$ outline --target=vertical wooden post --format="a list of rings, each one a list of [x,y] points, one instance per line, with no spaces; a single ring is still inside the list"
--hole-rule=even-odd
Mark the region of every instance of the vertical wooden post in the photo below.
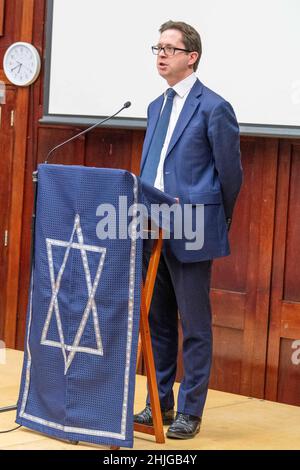
[[[0,36],[2,36],[4,31],[4,12],[5,4],[5,0],[0,0]]]
[[[163,425],[158,392],[155,367],[152,349],[151,338],[148,317],[154,288],[156,276],[160,258],[163,240],[162,235],[162,229],[159,229],[159,237],[155,242],[153,247],[146,278],[141,297],[141,306],[140,329],[141,340],[139,344],[138,353],[138,364],[142,351],[145,364],[153,421],[153,426],[147,426],[135,423],[133,428],[137,431],[153,435],[155,434],[156,442],[161,443],[165,442],[163,430]]]
[[[15,120],[14,124],[15,130],[14,155],[13,160],[12,178],[11,205],[9,227],[8,264],[6,291],[6,314],[4,326],[4,337],[7,347],[14,348],[16,343],[16,331],[19,281],[20,255],[22,224],[23,196],[24,192],[24,182],[26,155],[29,102],[30,91],[29,87],[18,87],[16,101]],[[20,4],[22,7],[22,15],[19,38],[20,41],[32,42],[34,0],[23,0]]]
[[[144,286],[142,287],[141,298],[140,325],[140,340],[138,350],[138,362],[142,352],[145,363],[147,379],[151,406],[153,421],[153,426],[148,426],[137,423],[134,423],[134,430],[140,432],[155,436],[157,443],[165,443],[162,418],[157,384],[154,360],[153,356],[148,318],[154,287],[158,266],[160,258],[163,240],[163,233],[161,227],[159,230],[159,237],[154,243],[151,256],[148,267],[147,274]],[[110,450],[119,450],[119,446],[111,446]]]

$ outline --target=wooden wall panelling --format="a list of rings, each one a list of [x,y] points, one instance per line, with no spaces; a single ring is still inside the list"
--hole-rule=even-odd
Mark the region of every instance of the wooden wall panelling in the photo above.
[[[93,131],[87,135],[85,165],[94,167],[113,168],[121,168],[130,170],[132,138],[132,131],[128,130],[104,129],[97,129],[97,131]]]
[[[242,138],[241,142],[244,172],[244,182],[234,215],[230,236],[232,252],[231,256],[214,261],[211,298],[213,310],[214,340],[214,357],[210,387],[226,391],[259,397],[263,397],[268,318],[271,264],[272,258],[272,241],[277,160],[277,149],[278,143],[276,139]]]
[[[20,0],[10,0],[5,2],[1,0],[0,9],[2,31],[3,35],[0,38],[0,63],[2,64],[4,54],[7,48],[12,42],[22,40],[29,40],[31,27],[30,10],[32,7],[32,2]],[[17,227],[12,227],[11,223],[6,225],[9,229],[8,242],[9,243],[6,249],[6,262],[10,261],[10,270],[7,274],[7,266],[2,265],[2,269],[6,274],[5,282],[1,283],[1,296],[3,301],[1,305],[1,317],[2,321],[1,338],[4,334],[4,325],[7,333],[7,328],[12,342],[10,344],[14,344],[14,337],[16,314],[7,310],[10,306],[6,304],[6,291],[17,287],[18,271],[18,265],[16,257],[14,257],[14,247],[12,244],[17,243],[17,233],[14,229],[13,233],[11,228],[17,229]],[[0,68],[0,80],[4,81],[7,87],[6,105],[3,109],[3,115],[8,111],[15,110],[15,126],[0,130],[2,139],[11,140],[11,135],[21,131],[22,123],[18,117],[22,116],[24,128],[26,124],[27,115],[23,114],[25,111],[24,105],[20,108],[20,114],[17,110],[20,103],[24,104],[22,96],[23,92],[19,92],[17,88],[9,83],[2,70]],[[20,180],[21,173],[18,166],[22,158],[20,151],[20,146],[15,145],[14,151],[19,152],[14,154],[14,185],[6,195],[5,207],[8,203],[11,209],[11,199],[13,191],[20,191],[17,198],[12,199],[12,208],[14,211],[14,216],[16,216],[17,203],[18,196],[20,203],[22,200],[22,194],[16,177]],[[10,160],[10,150],[6,149],[1,144],[1,154],[4,155],[7,162]],[[22,138],[22,132],[18,137]],[[9,220],[12,222],[12,214]],[[16,271],[13,270],[16,265]],[[14,294],[17,298],[16,291]]]
[[[13,156],[14,128],[11,124],[11,118],[15,103],[15,87],[8,85],[6,89],[6,103],[0,106],[0,287],[0,340],[4,340],[4,330],[6,299],[6,283],[8,263],[9,223],[10,202]]]
[[[31,237],[32,206],[33,198],[33,190],[32,173],[33,171],[30,160],[27,159],[24,182],[24,200],[22,218],[22,233],[20,259],[19,282],[18,294],[17,317],[16,340],[15,349],[25,350],[24,349],[25,325],[26,321],[27,303],[28,299],[30,275],[30,259]]]
[[[287,195],[289,191],[290,165],[291,164],[290,155],[290,146],[288,142],[285,142],[280,145],[280,152],[276,201],[275,230],[272,281],[271,310],[269,338],[267,362],[266,391],[266,398],[275,401],[277,397],[278,367],[279,365],[280,341],[281,317],[281,300],[283,296],[283,280],[284,272],[283,268],[285,259],[285,243],[287,227],[288,201]]]
[[[241,388],[240,393],[260,398],[264,397],[268,329],[269,317],[269,306],[270,298],[274,224],[277,167],[278,163],[278,139],[260,139],[256,148],[255,160],[259,168],[256,176],[252,181],[253,188],[258,181],[259,175],[261,173],[260,182],[261,186],[257,195],[258,201],[253,202],[257,210],[251,214],[250,241],[249,247],[250,255],[248,263],[248,282],[249,295],[246,303],[245,332],[243,348],[243,367]]]
[[[0,81],[4,82],[5,84],[9,84],[9,83],[3,71],[4,70],[0,70]]]
[[[2,36],[4,32],[4,16],[5,0],[0,0],[0,36]]]
[[[234,393],[240,393],[242,362],[242,351],[245,315],[245,301],[247,293],[247,270],[249,251],[249,233],[251,204],[248,196],[250,191],[254,164],[255,140],[243,140],[242,149],[244,176],[244,183],[236,205],[232,226],[230,232],[231,256],[214,260],[212,282],[211,297],[213,320],[213,362],[210,383],[209,387]]]
[[[16,96],[15,129],[14,156],[12,175],[11,208],[9,226],[8,265],[6,291],[6,316],[4,326],[4,335],[6,343],[8,347],[15,347],[16,334],[17,306],[19,278],[19,270],[21,239],[23,198],[24,188],[24,175],[27,141],[28,108],[29,106],[29,88],[18,87]],[[23,0],[23,2],[17,1],[16,6],[21,10],[21,22],[20,26],[16,25],[15,31],[19,31],[19,40],[30,42],[32,37],[33,12],[34,6],[34,0]]]
[[[0,35],[0,63],[2,68],[3,58],[4,54],[7,48],[11,43],[15,41],[20,40],[20,27],[22,16],[22,0],[5,0],[5,5],[3,19],[3,35]]]
[[[37,164],[44,163],[49,152],[56,146],[72,137],[81,131],[81,129],[64,126],[38,126],[37,147]],[[85,139],[84,137],[80,137],[63,146],[52,153],[48,161],[49,164],[61,164],[84,165],[84,145]]]
[[[40,53],[42,61],[40,77],[31,87],[30,94],[27,140],[28,144],[27,148],[25,172],[22,220],[22,231],[20,260],[19,279],[19,285],[17,319],[17,329],[16,346],[19,350],[24,348],[24,338],[27,304],[29,283],[30,265],[30,240],[31,236],[30,232],[31,226],[33,186],[32,183],[32,172],[36,169],[38,161],[42,161],[44,155],[38,156],[38,145],[39,119],[42,115],[42,98],[44,67],[43,53],[44,49],[44,22],[46,6],[45,0],[35,0],[34,5],[33,19],[32,42],[37,48]]]
[[[293,404],[300,405],[300,364],[293,361],[293,343],[300,339],[300,247],[299,243],[300,235],[300,191],[299,187],[300,169],[300,144],[292,141],[282,141],[280,148],[280,153],[276,207],[274,251],[271,304],[271,311],[267,365],[266,388],[266,398],[272,400]]]
[[[144,138],[145,136],[145,131],[135,130],[132,133],[132,147],[131,162],[131,166],[130,171],[139,176],[140,172],[140,164],[142,152]]]
[[[29,290],[30,268],[31,236],[32,211],[33,189],[32,174],[33,172],[32,161],[35,150],[35,134],[34,130],[35,128],[33,120],[34,112],[34,86],[30,88],[29,108],[28,112],[27,147],[24,180],[23,211],[22,209],[22,227],[19,272],[18,298],[17,309],[16,341],[14,346],[18,349],[24,349],[24,342],[25,326],[28,294]],[[29,208],[26,203],[26,198],[30,193],[30,199],[31,203]],[[23,308],[21,311],[24,315],[20,314],[20,303]],[[20,335],[22,335],[21,345],[19,343]]]
[[[278,373],[277,392],[276,401],[293,405],[300,405],[300,335],[297,333],[298,340],[286,338],[282,335],[280,342],[280,358],[278,366]],[[299,326],[299,310],[297,315],[298,328]]]
[[[254,322],[255,320],[256,295],[258,280],[259,250],[259,241],[261,199],[262,187],[263,183],[262,160],[263,143],[262,139],[258,139],[255,144],[251,158],[251,175],[248,176],[248,189],[246,198],[248,199],[250,205],[249,209],[248,230],[247,263],[246,269],[244,306],[243,331],[243,336],[240,353],[241,361],[241,371],[239,393],[242,393],[242,388],[245,395],[251,395],[251,380],[250,380],[252,364],[251,358],[253,335],[255,328]],[[243,257],[245,252],[241,250],[239,255]]]
[[[283,307],[283,313],[289,315],[290,307],[294,307],[294,302],[299,306],[300,298],[300,224],[300,188],[299,184],[300,178],[300,140],[298,143],[294,142],[290,142],[291,150],[291,163],[290,180],[288,198],[288,214],[287,225],[286,248],[285,274],[284,279],[284,299],[287,303]],[[300,336],[299,322],[298,325],[294,325]],[[289,328],[292,328],[292,323],[289,323]]]
[[[251,344],[251,355],[246,359],[247,363],[251,356],[251,372],[248,376],[250,380],[251,388],[251,396],[262,398],[264,397],[264,390],[266,367],[266,362],[269,316],[272,262],[275,208],[277,174],[278,168],[278,150],[279,144],[278,139],[263,139],[263,147],[256,157],[261,161],[262,181],[262,188],[260,196],[260,215],[259,236],[257,241],[259,248],[257,262],[258,266],[257,277],[257,287],[255,295],[255,314],[253,320],[253,327],[248,331],[252,333]],[[244,393],[243,386],[240,393]]]

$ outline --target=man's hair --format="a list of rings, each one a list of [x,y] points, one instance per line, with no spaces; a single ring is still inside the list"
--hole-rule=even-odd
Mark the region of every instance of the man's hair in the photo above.
[[[175,22],[170,20],[161,25],[159,32],[162,33],[169,29],[176,29],[182,33],[183,41],[185,48],[190,51],[196,51],[199,55],[196,62],[192,65],[195,72],[196,71],[201,57],[202,51],[202,45],[200,36],[198,32],[190,25],[186,23],[178,21]]]

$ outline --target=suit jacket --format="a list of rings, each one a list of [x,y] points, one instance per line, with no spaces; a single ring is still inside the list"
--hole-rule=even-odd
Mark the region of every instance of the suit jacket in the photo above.
[[[185,247],[187,241],[184,237],[180,240],[171,239],[165,242],[165,248],[170,249],[180,262],[196,262],[230,254],[226,219],[231,219],[235,203],[242,181],[242,172],[240,156],[240,148],[239,127],[232,106],[220,96],[205,86],[197,79],[188,96],[179,117],[169,145],[164,163],[164,191],[174,197],[179,198],[180,205],[189,204],[195,206],[199,204],[204,204],[204,243],[201,249],[195,250],[189,250]],[[164,99],[162,95],[149,105],[147,130],[144,142],[141,165],[141,170],[145,163],[153,134],[160,114]]]

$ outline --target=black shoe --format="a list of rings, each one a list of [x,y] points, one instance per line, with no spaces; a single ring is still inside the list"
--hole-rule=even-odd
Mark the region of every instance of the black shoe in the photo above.
[[[139,413],[135,415],[134,416],[134,422],[140,424],[152,426],[153,424],[152,413],[151,408],[149,404],[147,404],[144,410],[143,410]],[[163,424],[165,425],[169,425],[173,423],[174,417],[174,412],[173,408],[168,410],[162,411],[162,416]]]
[[[181,413],[177,413],[174,421],[169,428],[166,434],[167,438],[182,439],[189,439],[194,437],[200,430],[201,418],[186,414]]]

